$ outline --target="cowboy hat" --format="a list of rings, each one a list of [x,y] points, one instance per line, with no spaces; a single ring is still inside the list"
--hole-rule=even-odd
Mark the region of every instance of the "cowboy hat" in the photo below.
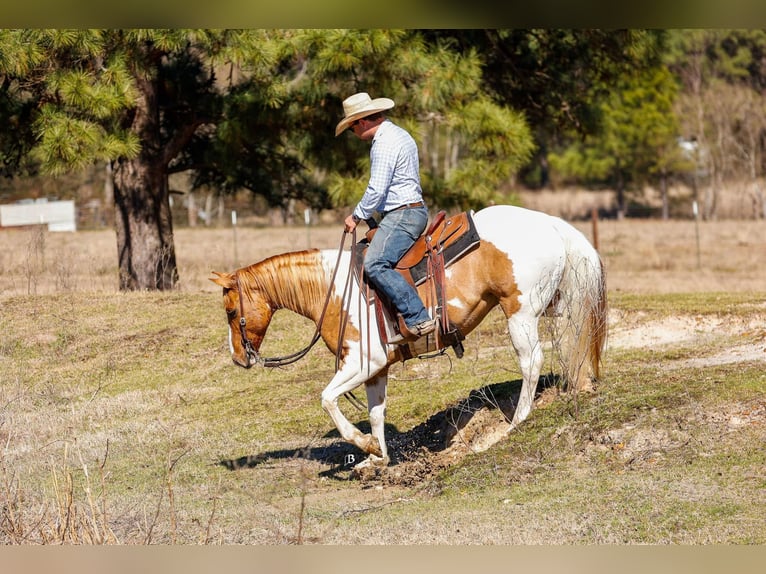
[[[371,99],[367,92],[361,92],[346,98],[343,102],[344,114],[344,118],[337,124],[335,132],[336,137],[350,126],[356,120],[373,114],[379,112],[393,108],[395,104],[394,101],[388,98],[381,98]]]

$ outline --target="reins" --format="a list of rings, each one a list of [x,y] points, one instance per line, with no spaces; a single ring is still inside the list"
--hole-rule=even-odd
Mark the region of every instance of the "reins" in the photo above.
[[[338,251],[338,255],[329,285],[321,314],[316,324],[316,330],[309,344],[303,349],[293,354],[277,357],[266,358],[261,356],[255,348],[246,333],[246,320],[244,314],[243,291],[240,284],[239,273],[236,274],[236,284],[239,297],[240,315],[240,335],[248,362],[252,359],[263,366],[268,367],[278,367],[294,363],[305,356],[321,337],[321,329],[333,290],[334,281],[339,267],[347,232],[344,230]],[[345,324],[345,320],[341,329],[341,337]],[[336,371],[338,367],[339,357],[336,361]],[[340,357],[340,346],[337,353]],[[352,271],[349,267],[349,276]]]

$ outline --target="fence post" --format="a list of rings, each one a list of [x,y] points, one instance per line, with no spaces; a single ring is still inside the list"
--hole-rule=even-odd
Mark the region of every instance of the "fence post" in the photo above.
[[[593,245],[597,252],[599,250],[598,225],[598,210],[594,207],[591,211],[592,227]]]
[[[236,210],[232,210],[231,215],[231,220],[233,231],[233,245],[234,259],[234,263],[233,267],[239,267],[238,260],[238,256],[237,233],[236,229],[237,225],[237,215]]]
[[[696,246],[697,264],[697,268],[701,270],[701,259],[700,246],[699,223],[699,212],[697,200],[693,200],[693,212],[695,223]]]

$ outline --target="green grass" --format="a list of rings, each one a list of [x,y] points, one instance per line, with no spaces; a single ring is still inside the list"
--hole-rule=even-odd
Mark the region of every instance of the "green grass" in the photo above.
[[[523,425],[488,451],[472,454],[448,467],[405,485],[353,480],[347,470],[335,467],[352,448],[341,440],[319,402],[320,392],[333,375],[334,358],[320,343],[300,362],[280,369],[240,369],[230,359],[219,293],[157,293],[101,294],[74,293],[54,296],[6,297],[2,303],[0,357],[1,496],[0,539],[4,543],[83,541],[88,525],[104,523],[113,536],[101,541],[125,543],[360,543],[703,544],[766,544],[765,451],[766,372],[761,361],[727,363],[701,368],[684,363],[763,336],[757,332],[732,338],[722,334],[652,349],[613,349],[606,356],[603,378],[594,394],[562,395],[546,407],[536,409]],[[407,432],[487,385],[500,400],[517,391],[520,376],[498,312],[466,340],[466,356],[459,360],[450,355],[427,361],[410,361],[392,368],[387,419],[389,435]],[[763,294],[613,295],[610,307],[635,319],[635,330],[651,320],[674,315],[714,314],[732,320],[764,317]],[[293,352],[308,344],[314,326],[285,311],[276,315],[262,351],[270,356]],[[66,514],[79,517],[80,538],[56,528]],[[366,415],[341,402],[351,421],[367,429]],[[220,463],[240,459],[252,461],[234,472]],[[313,458],[329,449],[337,453],[324,461]],[[546,370],[556,363],[546,357]]]
[[[763,293],[737,292],[703,293],[680,293],[656,294],[649,297],[643,294],[617,292],[609,294],[609,305],[625,312],[639,312],[653,315],[666,316],[674,314],[725,315],[735,317],[746,316],[752,312],[766,309],[766,298]]]

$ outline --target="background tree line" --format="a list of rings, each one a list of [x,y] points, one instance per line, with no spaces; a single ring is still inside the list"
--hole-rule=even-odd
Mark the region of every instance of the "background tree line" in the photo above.
[[[619,215],[625,215],[632,194],[648,183],[666,191],[671,182],[684,179],[696,187],[705,217],[715,217],[717,191],[727,180],[746,177],[757,183],[764,169],[766,32],[755,30],[192,30],[188,29],[16,30],[0,30],[0,119],[6,128],[0,132],[0,170],[12,183],[28,177],[56,177],[95,165],[106,165],[113,191],[121,289],[169,289],[178,282],[168,179],[175,173],[190,174],[193,188],[213,189],[224,195],[247,189],[270,206],[284,209],[297,200],[316,209],[352,205],[363,192],[368,174],[368,146],[347,134],[333,137],[345,97],[357,91],[390,97],[398,103],[390,116],[413,132],[420,145],[423,186],[429,205],[449,209],[477,208],[493,201],[513,201],[513,189],[574,185],[617,190]],[[762,190],[753,188],[763,206]]]

